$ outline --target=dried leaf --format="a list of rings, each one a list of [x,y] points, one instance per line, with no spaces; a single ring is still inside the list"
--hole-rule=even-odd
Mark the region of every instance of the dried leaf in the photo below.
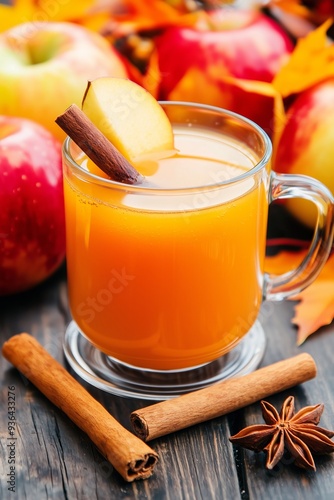
[[[285,123],[285,114],[282,99],[280,95],[270,83],[248,80],[237,79],[223,71],[221,67],[213,66],[204,73],[200,68],[194,67],[190,68],[174,89],[169,93],[168,99],[173,100],[181,100],[197,102],[208,104],[231,110],[249,118],[261,126],[273,140],[274,146]]]
[[[146,72],[142,77],[141,85],[147,90],[158,100],[158,95],[159,87],[161,80],[161,74],[159,66],[159,62],[158,51],[154,50],[149,60],[148,68]]]
[[[332,259],[332,278],[328,279],[324,277],[320,278],[312,285],[299,294],[294,296],[294,300],[301,300],[295,307],[295,315],[292,323],[299,327],[298,328],[297,344],[300,345],[307,339],[307,337],[316,331],[322,326],[330,324],[333,320],[334,314],[334,259]],[[328,262],[327,267],[327,271],[330,264]]]
[[[144,31],[153,31],[172,26],[194,26],[203,18],[207,19],[204,11],[189,12],[176,8],[162,0],[152,0],[148,2],[135,0],[124,0],[125,9],[121,13],[113,12],[108,23],[101,29],[105,36],[117,38]]]
[[[50,0],[14,0],[12,5],[0,5],[0,32],[7,30],[19,24],[27,22],[35,23],[39,21],[55,22],[66,21],[77,21],[87,13],[90,7],[94,4],[94,0],[82,0],[79,2],[50,2]]]
[[[320,327],[330,324],[334,317],[334,254],[328,260],[317,279],[308,287],[301,292],[290,298],[290,300],[298,301],[295,306],[295,312],[292,323],[298,327],[297,340],[297,344],[300,345],[313,333],[317,331]],[[275,274],[281,274],[298,266],[305,255],[305,250],[294,252],[283,251],[273,257],[266,257],[266,271]]]
[[[283,11],[301,18],[318,25],[322,24],[325,20],[334,15],[334,3],[330,0],[318,0],[315,2],[306,2],[302,0],[269,0],[269,7],[279,8]],[[308,6],[304,5],[308,3]]]
[[[31,7],[31,1],[27,2],[24,0],[17,0],[13,6],[5,5],[0,4],[0,32],[6,31],[14,26],[23,22],[31,17],[32,8]]]
[[[302,18],[308,19],[310,15],[310,11],[306,6],[302,4],[301,0],[272,0],[269,2],[269,6],[272,7],[274,6],[279,8],[291,14],[293,14]]]
[[[273,85],[283,97],[293,94],[301,92],[314,85],[324,80],[334,76],[334,43],[329,41],[326,34],[332,22],[328,20],[318,28],[311,32],[304,38],[299,39],[295,48],[291,55],[289,60],[276,75],[273,81]]]
[[[176,100],[189,101],[209,104],[228,108],[231,104],[228,94],[223,94],[220,90],[216,83],[207,72],[202,71],[196,67],[191,67],[183,77],[169,94],[168,97],[169,100]]]

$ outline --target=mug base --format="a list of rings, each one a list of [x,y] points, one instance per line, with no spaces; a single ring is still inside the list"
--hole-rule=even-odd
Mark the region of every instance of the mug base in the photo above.
[[[228,378],[244,375],[255,370],[261,362],[266,347],[266,337],[260,321],[258,319],[251,329],[231,351],[214,361],[199,366],[181,370],[174,370],[162,371],[138,368],[129,365],[107,355],[98,350],[82,335],[74,321],[69,324],[64,338],[64,353],[69,364],[76,374],[93,386],[104,391],[121,397],[136,398],[157,401],[161,401],[203,388]]]

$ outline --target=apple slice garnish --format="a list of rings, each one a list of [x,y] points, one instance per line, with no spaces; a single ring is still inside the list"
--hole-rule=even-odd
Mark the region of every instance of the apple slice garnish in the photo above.
[[[119,151],[123,156],[133,163],[147,156],[160,152],[163,157],[166,152],[174,151],[174,138],[171,124],[166,114],[156,99],[142,87],[128,79],[109,77],[102,77],[89,82],[82,103],[82,110],[90,120],[107,138]]]

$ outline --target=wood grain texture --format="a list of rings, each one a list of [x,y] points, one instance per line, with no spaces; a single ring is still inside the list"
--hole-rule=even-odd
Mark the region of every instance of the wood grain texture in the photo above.
[[[58,362],[52,357],[32,335],[25,333],[21,333],[11,337],[2,347],[2,355],[25,377],[46,396],[49,401],[59,408],[83,431],[87,434],[100,451],[126,481],[132,481],[140,478],[145,479],[151,476],[158,458],[157,453],[131,432],[123,427],[76,379]],[[15,407],[14,385],[8,392],[11,407]],[[14,410],[8,409],[10,420],[15,420]],[[9,422],[10,436],[15,434]]]
[[[328,500],[334,497],[334,456],[315,457],[317,470],[314,474],[283,463],[270,472],[264,468],[265,456],[233,447],[228,438],[246,425],[262,422],[260,405],[256,403],[230,414],[152,441],[150,445],[161,457],[154,474],[149,480],[126,483],[98,451],[87,436],[76,427],[63,413],[49,402],[36,388],[17,372],[4,358],[0,357],[1,386],[0,391],[0,498],[26,500],[101,500],[110,499],[161,500],[193,499],[252,500]],[[291,325],[293,302],[265,303],[260,314],[269,341],[262,366],[306,351],[313,356],[318,366],[318,376],[302,385],[268,398],[278,409],[288,394],[295,396],[297,409],[303,406],[323,402],[325,407],[320,426],[334,428],[334,325],[325,327],[311,337],[300,347],[296,347],[296,331]],[[62,348],[62,339],[70,317],[67,300],[65,267],[63,267],[48,281],[35,289],[21,295],[0,300],[0,340],[1,344],[11,336],[22,331],[28,331],[66,368]],[[7,408],[8,386],[15,386],[17,430],[16,453],[16,494],[7,491],[8,454]],[[126,428],[130,429],[129,416],[132,411],[147,405],[147,401],[142,401],[119,398],[101,392],[82,383]]]

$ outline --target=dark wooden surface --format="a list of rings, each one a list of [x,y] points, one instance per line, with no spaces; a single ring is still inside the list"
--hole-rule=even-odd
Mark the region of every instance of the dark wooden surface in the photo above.
[[[227,438],[244,426],[263,421],[258,403],[232,414],[156,440],[149,443],[161,456],[153,476],[149,480],[126,483],[100,454],[90,440],[59,410],[0,356],[1,385],[0,416],[1,446],[0,450],[1,476],[0,499],[38,500],[51,499],[87,500],[124,499],[226,499],[325,500],[334,498],[334,456],[316,457],[317,472],[307,472],[286,463],[279,464],[274,471],[268,472],[264,466],[265,456],[233,447]],[[334,326],[323,327],[300,347],[296,347],[296,331],[291,325],[294,303],[290,302],[268,303],[263,306],[262,319],[268,342],[262,366],[302,352],[309,352],[318,364],[318,378],[267,399],[279,408],[288,394],[295,395],[297,409],[303,406],[323,402],[326,407],[320,425],[334,429]],[[14,334],[25,331],[35,336],[40,342],[60,363],[65,364],[62,348],[63,334],[70,319],[67,300],[66,272],[64,265],[51,279],[35,289],[23,294],[9,298],[2,298],[0,302],[0,344]],[[106,394],[94,389],[88,389],[124,426],[129,427],[129,413],[148,403],[143,401],[123,399]],[[7,403],[9,386],[15,387],[15,406],[17,427],[15,447],[15,493],[8,490],[7,476],[9,472],[8,423]]]

